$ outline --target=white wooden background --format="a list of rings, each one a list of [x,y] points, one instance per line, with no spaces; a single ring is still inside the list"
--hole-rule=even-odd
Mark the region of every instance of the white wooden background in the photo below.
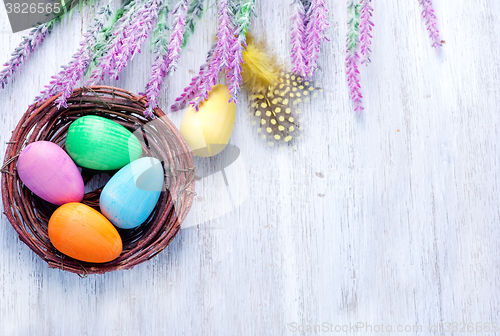
[[[326,90],[322,97],[303,110],[304,138],[295,149],[273,150],[259,139],[247,116],[246,97],[238,107],[236,124],[231,143],[242,149],[243,173],[230,184],[247,183],[248,197],[240,206],[221,217],[181,230],[169,248],[152,260],[131,270],[84,278],[48,267],[21,242],[3,215],[0,228],[0,335],[289,335],[310,333],[294,332],[293,326],[328,323],[342,326],[359,322],[392,327],[394,335],[398,325],[423,325],[423,331],[399,334],[430,335],[429,326],[449,322],[500,322],[500,249],[500,191],[500,113],[500,3],[496,0],[434,0],[445,47],[439,53],[431,48],[417,0],[375,0],[373,62],[362,70],[362,85],[366,110],[360,118],[353,113],[345,82],[344,56],[347,14],[345,1],[328,0],[331,42],[323,47],[316,78]],[[58,26],[5,90],[0,91],[0,150],[2,158],[9,135],[28,105],[59,68],[70,60],[97,7],[87,7],[82,15],[76,13],[70,21]],[[214,36],[215,24],[213,8],[204,18],[183,54],[179,69],[164,88],[161,104],[165,109],[182,90],[202,62]],[[259,17],[254,21],[253,32],[265,39],[273,52],[282,60],[289,61],[289,1],[262,0],[257,2]],[[144,89],[153,55],[145,48],[114,85],[138,92]],[[0,5],[0,59],[3,63],[21,40],[23,33],[11,34],[4,7]],[[439,335],[461,335],[469,333],[438,331]],[[178,125],[182,114],[170,115]],[[218,198],[220,188],[208,193]]]

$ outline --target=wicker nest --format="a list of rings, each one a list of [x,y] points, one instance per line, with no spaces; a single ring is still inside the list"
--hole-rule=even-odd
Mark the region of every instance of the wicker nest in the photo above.
[[[128,91],[108,86],[93,86],[76,89],[68,100],[66,108],[58,109],[55,101],[58,95],[29,107],[16,127],[8,144],[2,169],[2,196],[5,214],[23,242],[52,267],[83,275],[94,273],[102,273],[122,269],[129,269],[140,263],[150,259],[163,250],[172,240],[178,231],[192,204],[194,193],[194,177],[196,171],[190,149],[176,128],[158,107],[153,111],[156,116],[153,127],[143,126],[152,120],[143,115],[148,101],[144,96],[135,95]],[[123,248],[122,254],[115,260],[105,263],[89,263],[76,260],[64,255],[55,249],[49,240],[47,228],[50,217],[57,207],[34,195],[21,181],[16,170],[17,157],[24,147],[35,141],[46,140],[59,144],[63,149],[68,128],[73,121],[84,115],[96,115],[108,118],[134,132],[140,128],[145,141],[141,141],[144,156],[154,156],[164,163],[166,191],[162,192],[154,211],[145,223],[133,230],[118,230],[122,238]],[[82,202],[98,210],[100,189],[86,194]],[[85,183],[93,176],[94,172],[83,170]]]

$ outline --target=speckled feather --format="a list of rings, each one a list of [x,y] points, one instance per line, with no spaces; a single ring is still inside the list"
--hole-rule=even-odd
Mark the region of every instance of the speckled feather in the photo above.
[[[246,89],[250,92],[251,108],[249,115],[253,117],[252,125],[257,125],[257,131],[263,139],[267,141],[270,146],[274,146],[279,143],[287,143],[296,138],[300,129],[298,115],[301,111],[296,107],[301,103],[309,103],[311,98],[316,97],[318,90],[312,83],[293,73],[287,72],[283,66],[279,66],[273,58],[267,54],[262,46],[255,44],[253,39],[249,39],[248,46],[243,54],[245,63],[243,67],[243,83]]]
[[[311,98],[315,98],[318,94],[317,89],[313,86],[311,82],[303,81],[303,78],[295,75],[295,74],[282,71],[277,82],[263,93],[252,94],[250,97],[251,103],[251,110],[254,118],[252,123],[258,127],[257,131],[263,139],[267,141],[270,146],[283,142],[287,143],[296,138],[301,128],[299,124],[300,118],[298,117],[300,110],[296,107],[301,103],[309,103]]]

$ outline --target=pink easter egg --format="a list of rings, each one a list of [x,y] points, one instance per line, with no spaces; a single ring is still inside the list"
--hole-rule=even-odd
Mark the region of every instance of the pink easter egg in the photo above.
[[[19,176],[23,183],[35,194],[41,198],[49,202],[57,205],[61,205],[72,202],[81,202],[84,196],[84,183],[81,175],[76,165],[65,151],[56,144],[48,141],[38,141],[32,143],[23,149],[18,159],[17,168]]]

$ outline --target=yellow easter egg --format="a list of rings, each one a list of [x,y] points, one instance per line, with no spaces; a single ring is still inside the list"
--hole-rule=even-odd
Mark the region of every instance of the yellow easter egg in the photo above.
[[[202,103],[198,111],[192,107],[188,108],[184,116],[180,127],[180,131],[187,143],[197,156],[206,157],[217,155],[227,146],[233,130],[235,121],[235,113],[236,107],[234,102],[229,103],[230,95],[228,88],[224,85],[215,85],[211,90],[206,101]]]

